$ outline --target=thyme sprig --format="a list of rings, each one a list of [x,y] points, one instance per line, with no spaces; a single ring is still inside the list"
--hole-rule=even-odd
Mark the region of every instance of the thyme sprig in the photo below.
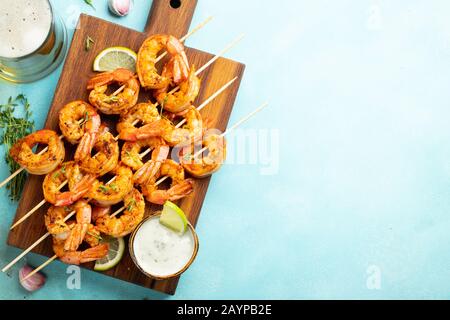
[[[34,131],[34,121],[31,120],[32,114],[28,100],[25,95],[20,94],[15,98],[9,97],[9,98],[6,104],[0,104],[0,145],[5,145],[5,160],[9,167],[11,174],[20,168],[20,165],[13,160],[9,153],[10,148],[20,139]],[[11,200],[18,201],[21,195],[26,178],[26,173],[23,171],[9,182],[6,187],[9,191],[9,196]],[[23,117],[17,116],[15,115],[15,111],[23,113]]]

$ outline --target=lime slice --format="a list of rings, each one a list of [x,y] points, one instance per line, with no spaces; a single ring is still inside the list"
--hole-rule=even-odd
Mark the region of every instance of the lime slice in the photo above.
[[[181,234],[185,232],[187,225],[187,219],[183,211],[176,205],[170,201],[166,201],[163,207],[162,213],[160,217],[160,223],[165,226]]]
[[[94,268],[94,270],[99,271],[105,271],[110,269],[117,265],[121,260],[125,250],[125,241],[121,238],[103,237],[103,242],[107,242],[109,245],[109,250],[107,255],[103,258],[96,261]]]
[[[137,54],[132,50],[128,48],[124,47],[120,47],[116,46],[107,48],[100,52],[95,59],[93,65],[93,70],[101,72],[112,71],[118,68],[125,68],[130,70],[135,73],[136,67]]]

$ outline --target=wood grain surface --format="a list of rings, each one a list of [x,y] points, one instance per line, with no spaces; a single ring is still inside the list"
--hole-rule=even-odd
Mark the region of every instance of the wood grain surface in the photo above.
[[[92,63],[96,55],[106,47],[115,46],[125,46],[137,51],[144,40],[149,34],[158,33],[170,33],[179,37],[187,33],[197,1],[182,1],[182,6],[177,9],[170,8],[169,0],[154,1],[145,33],[138,32],[88,15],[81,14],[78,27],[74,34],[73,40],[48,113],[45,127],[59,132],[58,123],[58,112],[66,104],[74,100],[83,99],[88,102],[87,80],[93,75]],[[227,125],[245,67],[244,65],[221,57],[211,66],[200,75],[202,82],[201,91],[194,105],[198,105],[234,77],[239,77],[228,89],[201,111],[202,115],[212,120],[213,126],[223,131]],[[179,278],[166,281],[155,281],[143,275],[134,264],[127,250],[123,258],[117,266],[103,274],[174,295]],[[42,217],[50,205],[46,204],[31,217],[8,234],[8,244],[25,250],[47,231]],[[198,220],[202,205],[205,198],[210,178],[195,180],[194,193],[180,201],[179,205],[187,214],[190,222],[195,226]],[[25,185],[22,197],[17,210],[15,222],[43,199],[42,186],[43,176],[30,176]],[[206,63],[214,55],[191,48],[186,48],[186,52],[191,65],[199,67]],[[52,257],[51,237],[49,237],[35,248],[33,252]],[[85,40],[89,35],[95,42],[89,51],[85,51]],[[146,211],[146,216],[162,207],[147,204]],[[148,101],[151,94],[142,90],[139,101]],[[73,148],[70,144],[65,143],[68,161],[72,156]],[[118,118],[101,116],[110,123]],[[83,266],[90,269],[93,267],[93,263]],[[199,255],[203,254],[201,250],[201,238]]]

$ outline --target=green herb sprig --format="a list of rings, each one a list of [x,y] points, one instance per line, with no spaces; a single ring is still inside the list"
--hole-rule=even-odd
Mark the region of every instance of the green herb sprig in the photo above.
[[[119,101],[119,97],[115,96],[108,96],[103,99],[101,100],[105,103],[119,102],[117,101]]]
[[[135,199],[131,199],[127,207],[127,211],[129,211],[133,210],[134,206],[136,206],[136,201]]]
[[[11,174],[20,168],[20,165],[13,160],[9,153],[10,148],[20,139],[34,131],[34,121],[31,120],[32,114],[28,100],[25,95],[20,94],[14,99],[10,96],[6,104],[0,105],[0,145],[5,145],[5,160],[9,167]],[[18,201],[21,195],[26,178],[26,172],[23,171],[8,183],[6,187],[9,191],[9,196],[11,200]],[[24,113],[23,117],[15,116],[15,110]]]
[[[96,10],[96,9],[93,3],[93,0],[84,0],[84,2],[90,6],[95,10]]]
[[[109,187],[104,185],[100,185],[98,188],[98,192],[99,191],[103,193],[108,193],[109,191]]]

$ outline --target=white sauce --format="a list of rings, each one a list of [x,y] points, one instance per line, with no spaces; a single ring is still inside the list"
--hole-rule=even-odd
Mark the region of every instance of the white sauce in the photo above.
[[[140,227],[135,236],[133,244],[134,254],[139,265],[143,270],[152,275],[156,276],[165,277],[176,273],[185,267],[193,255],[195,246],[193,233],[188,227],[184,234],[180,235],[164,226],[159,223],[159,216],[149,219]]]
[[[49,3],[45,0],[0,0],[0,57],[14,58],[24,56],[37,50],[43,44],[47,37],[52,23],[52,15]]]

